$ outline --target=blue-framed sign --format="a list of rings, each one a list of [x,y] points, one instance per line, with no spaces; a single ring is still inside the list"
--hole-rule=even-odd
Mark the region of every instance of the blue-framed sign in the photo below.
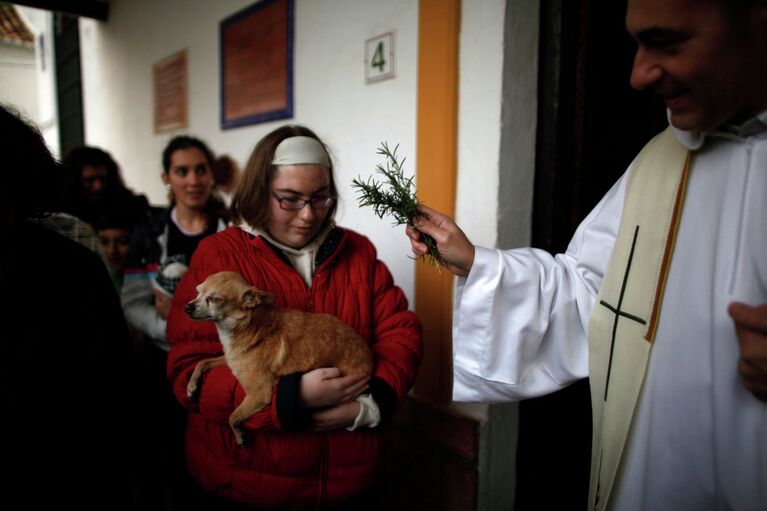
[[[293,114],[293,22],[294,0],[262,0],[220,21],[221,105],[221,127],[225,129],[281,119],[291,118]]]

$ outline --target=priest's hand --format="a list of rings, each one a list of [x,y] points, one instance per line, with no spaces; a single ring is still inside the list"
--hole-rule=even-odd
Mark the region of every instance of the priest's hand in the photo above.
[[[738,368],[746,388],[762,401],[767,402],[767,304],[752,306],[734,301],[728,308],[728,312],[733,319],[740,346],[740,357]]]
[[[448,270],[458,276],[467,276],[473,264],[475,253],[474,247],[463,232],[452,219],[428,207],[422,205],[417,208],[422,215],[414,219],[413,224],[407,226],[406,233],[410,240],[413,253],[419,256],[426,254],[428,250],[427,246],[421,240],[421,232],[430,235],[436,242],[440,255]]]

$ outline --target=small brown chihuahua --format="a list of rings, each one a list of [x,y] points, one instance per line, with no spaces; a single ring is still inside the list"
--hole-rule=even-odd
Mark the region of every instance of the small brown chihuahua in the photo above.
[[[184,306],[191,320],[215,321],[224,352],[223,356],[200,361],[195,368],[187,387],[187,394],[190,400],[196,393],[199,379],[204,371],[227,363],[247,395],[228,420],[240,447],[244,445],[241,423],[270,403],[275,380],[280,376],[296,372],[303,372],[322,367],[337,367],[342,375],[372,375],[373,357],[368,345],[353,329],[338,318],[328,314],[318,314],[274,307],[274,295],[250,286],[238,273],[220,272],[211,275],[197,287],[198,296]]]

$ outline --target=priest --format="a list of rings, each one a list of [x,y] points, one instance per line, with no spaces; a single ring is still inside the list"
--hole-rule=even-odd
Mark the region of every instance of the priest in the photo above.
[[[625,173],[578,228],[566,252],[555,256],[531,248],[502,251],[473,246],[452,219],[426,207],[407,232],[416,255],[426,253],[418,231],[434,236],[447,267],[458,276],[454,315],[454,400],[495,403],[549,394],[579,379],[590,377],[594,430],[589,509],[648,510],[767,510],[767,227],[767,0],[628,0],[627,27],[638,46],[630,83],[639,90],[650,86],[665,100],[670,127],[647,144]]]

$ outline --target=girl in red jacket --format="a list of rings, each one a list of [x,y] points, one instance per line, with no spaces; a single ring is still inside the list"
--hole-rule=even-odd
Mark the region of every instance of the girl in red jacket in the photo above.
[[[331,160],[324,145],[311,130],[298,126],[283,126],[264,137],[255,147],[233,200],[232,213],[238,225],[201,241],[190,267],[176,291],[166,330],[171,347],[168,370],[178,400],[190,410],[186,436],[186,458],[191,472],[204,489],[219,497],[264,509],[331,508],[342,504],[372,485],[381,456],[381,426],[398,409],[413,384],[422,355],[421,326],[385,265],[376,258],[376,250],[367,238],[332,223],[337,197]],[[334,314],[354,328],[370,345],[376,359],[372,378],[342,377],[334,367],[283,376],[275,385],[271,404],[244,423],[248,444],[239,449],[227,421],[230,414],[245,395],[227,365],[206,372],[196,401],[186,399],[186,385],[197,362],[223,353],[213,322],[189,321],[182,306],[196,296],[195,287],[210,274],[225,270],[237,272],[253,285],[275,294],[278,306],[313,312]]]

